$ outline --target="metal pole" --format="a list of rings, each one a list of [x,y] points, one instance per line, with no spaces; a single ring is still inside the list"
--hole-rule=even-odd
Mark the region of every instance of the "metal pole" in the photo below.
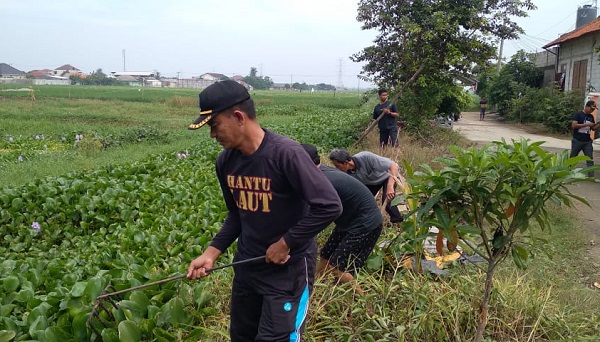
[[[161,284],[180,279],[184,278],[188,275],[184,274],[180,274],[175,276],[154,282],[141,285],[114,292],[103,294],[97,297],[96,300],[99,300],[124,293],[148,287]],[[221,269],[236,265],[242,264],[265,259],[265,255],[253,258],[242,260],[227,264],[211,268],[206,270],[206,272],[210,272]]]

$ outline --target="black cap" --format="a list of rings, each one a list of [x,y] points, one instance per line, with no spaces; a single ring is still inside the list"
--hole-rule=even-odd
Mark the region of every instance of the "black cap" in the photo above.
[[[308,144],[301,144],[301,145],[308,154],[311,159],[315,164],[315,165],[320,164],[320,157],[317,149],[314,145]]]
[[[250,99],[250,95],[245,87],[237,82],[232,80],[225,80],[211,85],[202,91],[199,95],[199,103],[200,115],[193,123],[188,126],[188,129],[193,130],[199,129],[211,120],[214,116],[223,111],[247,100]]]

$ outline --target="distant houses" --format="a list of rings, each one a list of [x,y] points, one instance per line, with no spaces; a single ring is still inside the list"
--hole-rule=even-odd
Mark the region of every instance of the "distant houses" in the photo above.
[[[5,63],[0,63],[0,79],[5,80],[12,80],[23,79],[26,77],[26,73],[15,68]]]
[[[226,75],[218,73],[204,73],[197,77],[185,78],[162,77],[155,71],[130,71],[116,72],[110,73],[107,77],[114,78],[124,84],[135,87],[159,87],[182,88],[205,88],[214,83],[224,80],[229,79]],[[67,85],[74,84],[70,76],[76,76],[83,79],[89,76],[77,68],[69,64],[62,65],[54,69],[49,69],[33,70],[26,72],[17,69],[6,63],[0,63],[0,84],[49,85]],[[234,76],[233,79],[250,89],[253,88],[244,82],[242,76]]]
[[[0,83],[13,83],[18,84],[41,85],[70,85],[71,83],[68,77],[62,76],[65,72],[70,73],[76,72],[76,68],[68,70],[67,69],[61,70],[60,69],[52,70],[47,69],[41,70],[34,70],[28,73],[17,69],[5,63],[0,63]],[[61,76],[57,76],[59,73]],[[69,66],[66,65],[62,67]]]
[[[195,77],[186,78],[162,77],[155,71],[127,71],[119,72],[113,71],[105,77],[113,78],[128,86],[139,87],[159,87],[182,88],[205,88],[214,83],[229,79],[233,79],[247,88],[252,89],[250,85],[243,81],[243,77],[239,75],[234,76],[230,78],[223,74],[217,73],[205,73]],[[68,85],[75,84],[70,76],[76,76],[82,80],[90,76],[84,73],[79,69],[69,64],[65,64],[54,69],[49,69],[33,70],[26,72],[17,69],[6,63],[0,63],[0,84],[47,85]]]

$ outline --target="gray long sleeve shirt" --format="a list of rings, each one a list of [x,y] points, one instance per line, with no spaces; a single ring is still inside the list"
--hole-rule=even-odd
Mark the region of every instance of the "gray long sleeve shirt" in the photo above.
[[[390,177],[389,172],[390,167],[393,163],[391,159],[380,156],[368,151],[363,151],[351,156],[355,164],[355,169],[348,172],[351,175],[366,185],[377,185],[382,183]]]

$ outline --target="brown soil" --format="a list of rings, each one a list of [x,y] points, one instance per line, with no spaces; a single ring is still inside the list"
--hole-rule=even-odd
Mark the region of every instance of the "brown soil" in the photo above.
[[[477,145],[504,138],[508,141],[522,137],[535,141],[546,141],[542,146],[551,151],[556,152],[570,148],[570,141],[568,137],[564,137],[542,133],[540,129],[531,129],[522,125],[507,123],[500,119],[494,114],[486,114],[485,121],[479,121],[479,112],[464,112],[458,121],[454,122],[453,129]],[[586,273],[581,275],[583,280],[592,287],[594,282],[600,282],[600,215],[598,211],[600,207],[600,183],[590,183],[586,182],[571,186],[570,190],[576,195],[583,197],[590,203],[590,207],[577,202],[575,207],[571,209],[577,220],[578,225],[585,231],[588,236],[586,243],[587,256],[581,263],[585,265]],[[600,161],[600,145],[598,141],[594,143],[594,160]],[[600,172],[596,172],[596,177],[600,177]]]

